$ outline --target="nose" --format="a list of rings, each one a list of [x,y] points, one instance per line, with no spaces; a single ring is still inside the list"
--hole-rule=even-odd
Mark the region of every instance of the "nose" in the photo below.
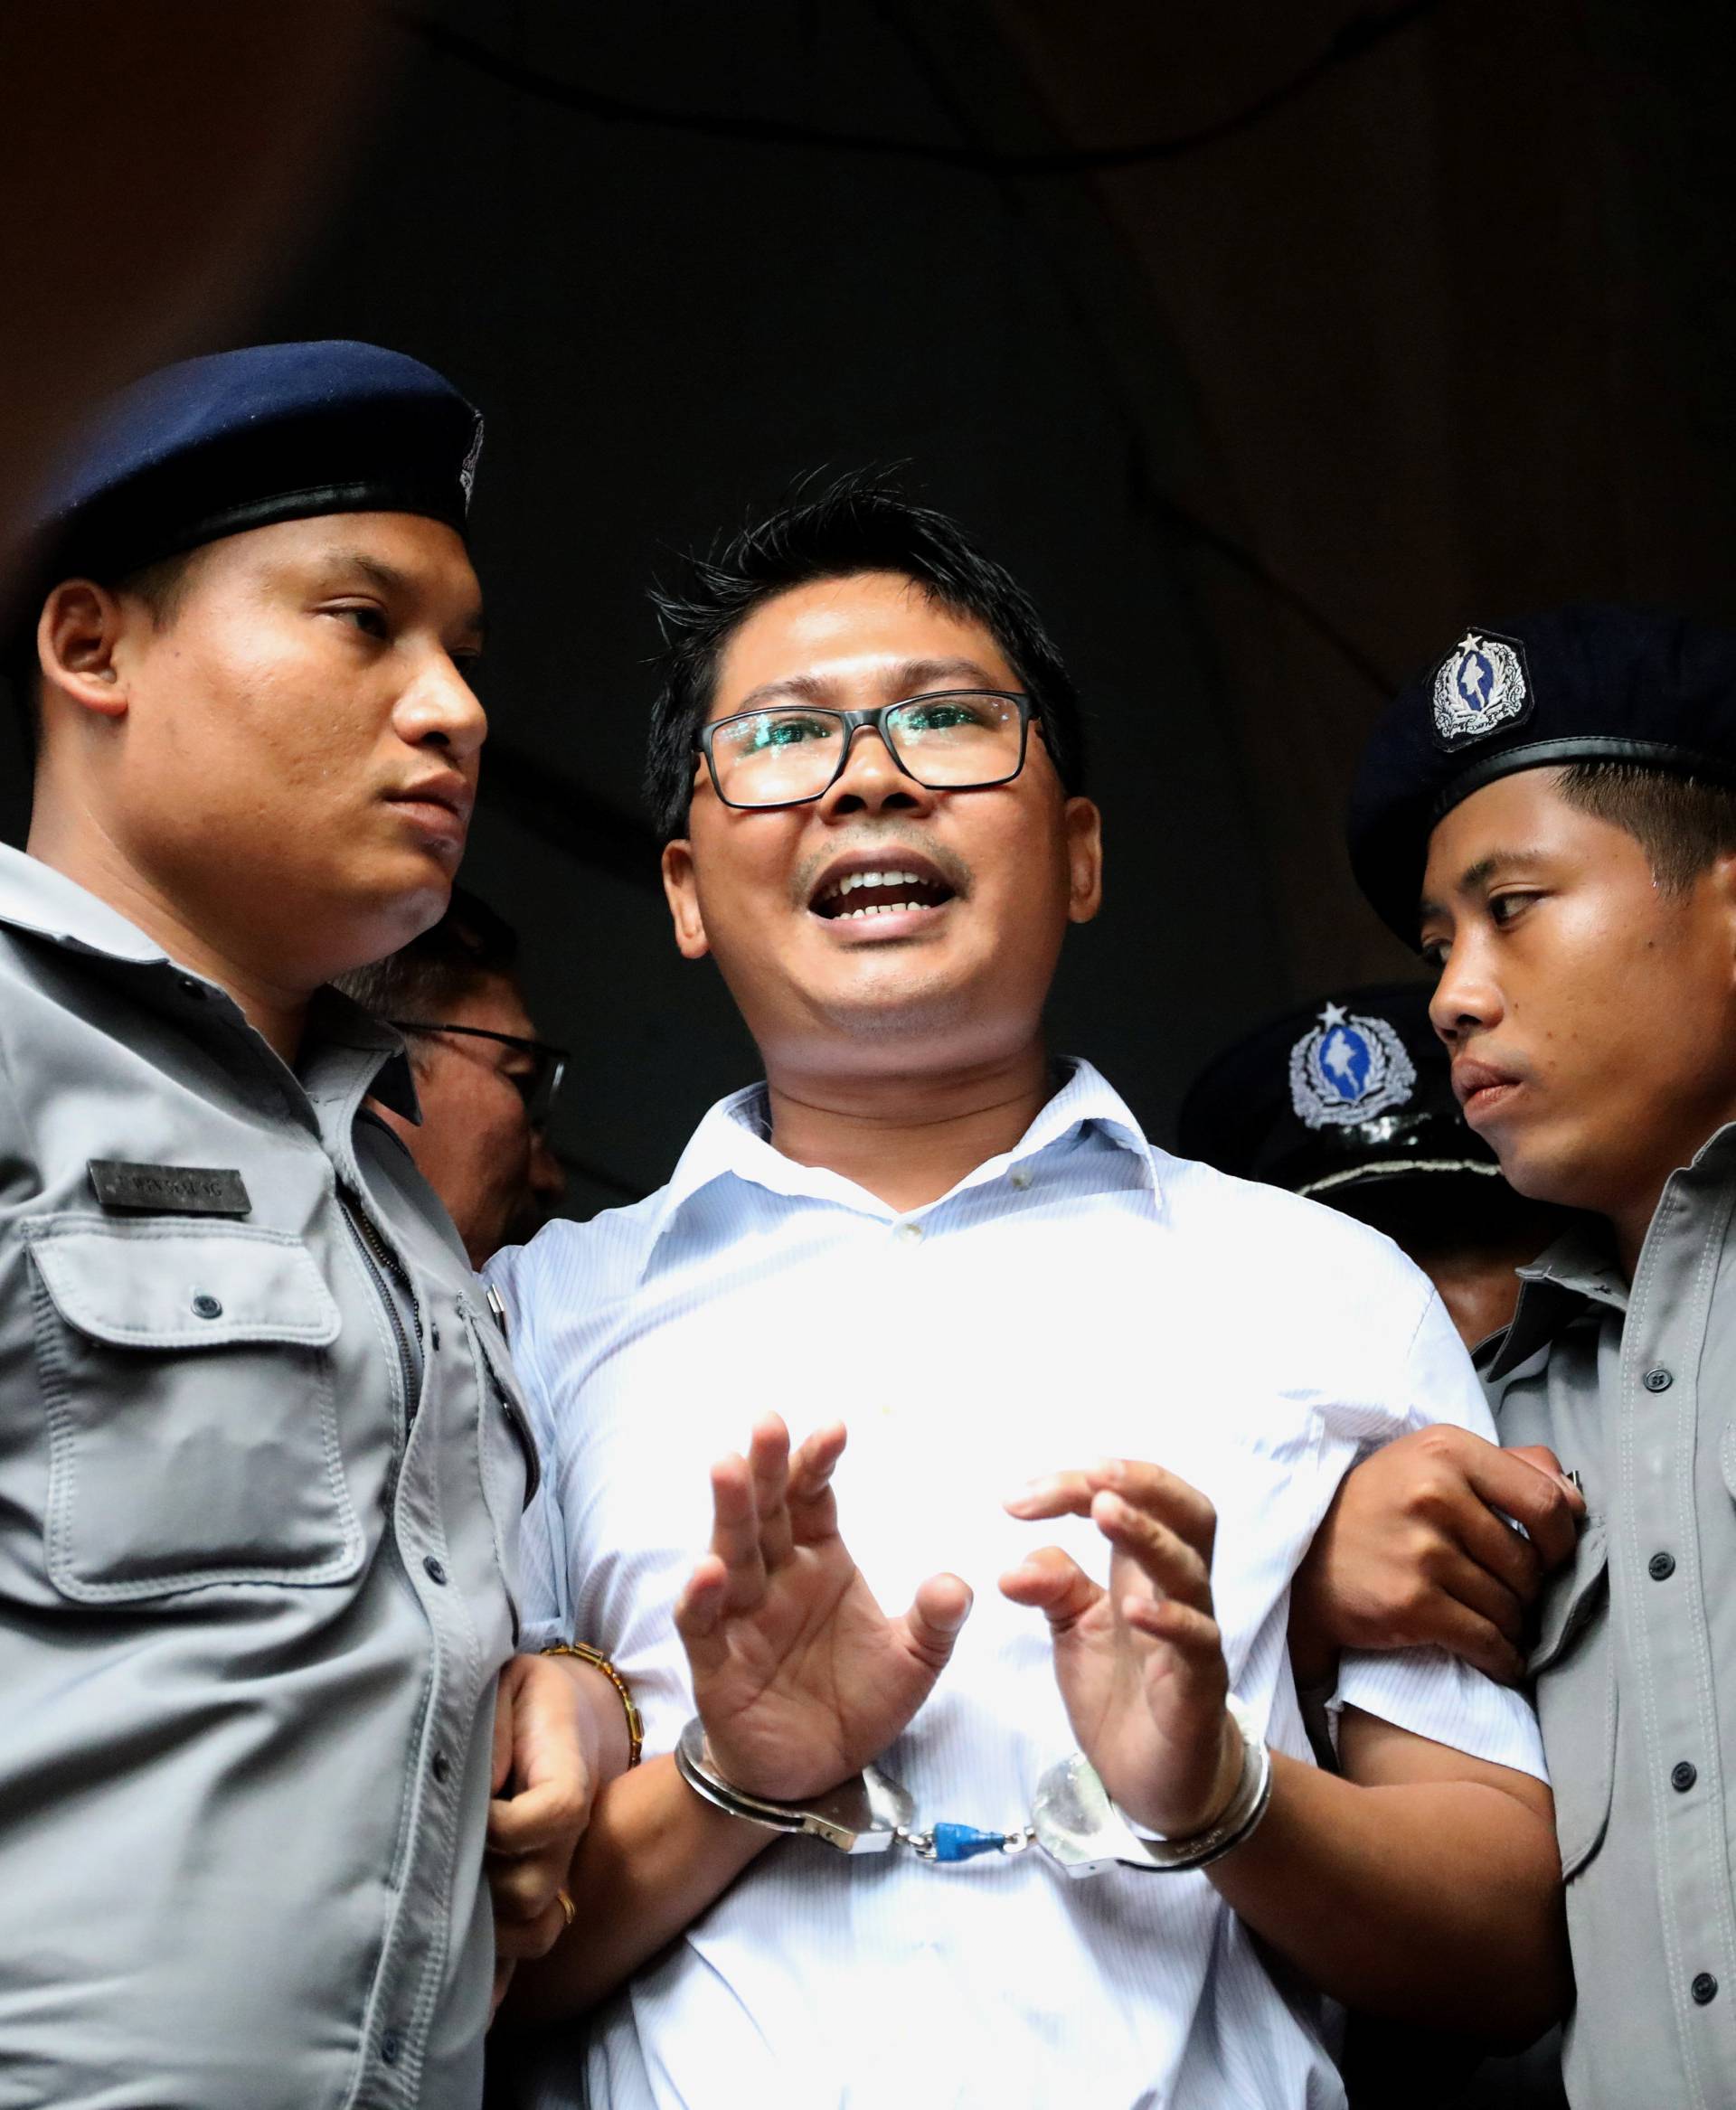
[[[1458,1048],[1469,1035],[1490,1030],[1500,1022],[1504,1009],[1499,990],[1473,941],[1456,942],[1444,965],[1429,1003],[1430,1021],[1437,1034],[1450,1048]]]
[[[432,747],[443,750],[454,765],[461,768],[475,758],[487,734],[486,714],[458,664],[441,649],[429,651],[394,708],[393,724],[401,738],[413,747]]]
[[[937,796],[901,768],[882,734],[871,726],[854,728],[844,768],[821,802],[822,815],[829,818],[887,810],[931,811]]]

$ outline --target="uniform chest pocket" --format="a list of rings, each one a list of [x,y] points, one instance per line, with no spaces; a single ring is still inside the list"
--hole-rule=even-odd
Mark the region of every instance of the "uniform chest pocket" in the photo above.
[[[343,1580],[360,1571],[365,1547],[343,1475],[327,1350],[340,1330],[337,1305],[303,1242],[290,1235],[236,1223],[193,1225],[172,1219],[124,1224],[64,1215],[27,1224],[38,1368],[49,1435],[49,1484],[45,1528],[48,1575],[61,1594],[86,1604],[121,1604],[227,1584],[317,1585]]]
[[[1591,1859],[1603,1841],[1610,1811],[1615,1758],[1617,1698],[1610,1634],[1606,1522],[1599,1517],[1587,1523],[1571,1565],[1552,1580],[1544,1601],[1539,1639],[1528,1663],[1551,1772],[1564,1876],[1571,1878]]]

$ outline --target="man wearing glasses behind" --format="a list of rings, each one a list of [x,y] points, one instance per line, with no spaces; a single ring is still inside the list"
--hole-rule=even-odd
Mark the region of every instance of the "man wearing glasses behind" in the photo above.
[[[1331,2058],[1333,1998],[1524,2041],[1565,1994],[1557,1862],[1534,1723],[1524,1701],[1444,1656],[1346,1656],[1339,1684],[1341,1778],[1311,1765],[1285,1648],[1288,1582],[1335,1487],[1364,1446],[1434,1418],[1488,1427],[1474,1374],[1436,1295],[1392,1246],[1344,1216],[1167,1156],[1088,1062],[1051,1060],[1043,1009],[1067,928],[1095,914],[1102,882],[1098,810],[1081,795],[1078,701],[1029,599],[948,521],[866,479],[854,478],[741,534],[662,607],[668,645],[650,753],[677,946],[717,961],[759,1048],[767,1079],[712,1109],[659,1194],[584,1224],[561,1223],[493,1262],[547,1467],[524,1540],[526,1637],[606,1650],[643,1704],[646,1762],[604,1789],[570,1876],[577,1921],[522,1989],[522,2007],[557,2019],[595,2009],[587,2047],[558,2033],[537,2105],[617,2110],[892,2110],[974,2105],[1317,2110],[1344,2100]]]
[[[501,1247],[527,1241],[552,1212],[564,1190],[564,1173],[548,1141],[548,1123],[567,1061],[566,1051],[537,1039],[516,971],[518,938],[512,927],[476,895],[455,887],[450,908],[439,923],[388,959],[339,979],[339,987],[406,1037],[422,1118],[414,1124],[388,1106],[373,1109],[400,1137],[451,1218],[476,1270]]]

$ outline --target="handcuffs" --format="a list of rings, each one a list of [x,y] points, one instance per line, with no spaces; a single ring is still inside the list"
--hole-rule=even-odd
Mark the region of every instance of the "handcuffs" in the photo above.
[[[844,1854],[885,1852],[897,1845],[934,1864],[955,1864],[992,1853],[1015,1856],[1034,1843],[1070,1878],[1090,1877],[1117,1865],[1153,1872],[1176,1872],[1206,1867],[1248,1838],[1265,1814],[1272,1792],[1271,1754],[1250,1711],[1231,1695],[1226,1704],[1242,1740],[1242,1766],[1230,1802],[1209,1828],[1183,1839],[1140,1835],[1109,1798],[1094,1767],[1080,1751],[1047,1768],[1038,1783],[1029,1822],[1010,1831],[997,1832],[948,1821],[917,1829],[915,1800],[901,1784],[873,1764],[820,1796],[797,1804],[750,1796],[723,1778],[711,1760],[703,1723],[696,1716],[684,1729],[675,1751],[677,1768],[689,1787],[704,1801],[730,1815],[775,1832],[815,1837]]]

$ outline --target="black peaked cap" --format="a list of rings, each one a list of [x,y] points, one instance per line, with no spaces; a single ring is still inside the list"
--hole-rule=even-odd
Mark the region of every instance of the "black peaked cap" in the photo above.
[[[1377,1189],[1384,1201],[1402,1183],[1477,1182],[1491,1203],[1501,1190],[1494,1154],[1465,1123],[1450,1087],[1448,1052],[1429,1022],[1427,984],[1407,983],[1355,988],[1288,1012],[1221,1053],[1196,1079],[1184,1100],[1177,1125],[1177,1150],[1223,1171],[1364,1213]]]

